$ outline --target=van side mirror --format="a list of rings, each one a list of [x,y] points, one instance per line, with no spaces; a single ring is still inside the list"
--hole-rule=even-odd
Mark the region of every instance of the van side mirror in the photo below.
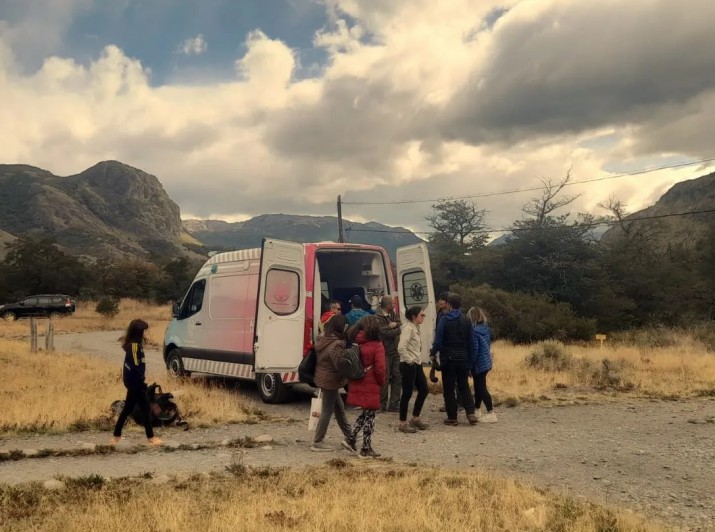
[[[174,302],[172,306],[172,318],[178,318],[180,309],[180,306],[178,302]]]

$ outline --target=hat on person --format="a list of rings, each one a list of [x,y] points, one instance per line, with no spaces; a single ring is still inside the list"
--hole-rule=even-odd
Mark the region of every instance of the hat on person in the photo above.
[[[351,297],[350,302],[352,306],[358,308],[362,308],[363,304],[363,302],[362,298],[358,295],[355,295]]]

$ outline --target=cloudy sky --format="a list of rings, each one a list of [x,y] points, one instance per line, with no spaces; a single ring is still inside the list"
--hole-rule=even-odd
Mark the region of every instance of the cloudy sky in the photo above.
[[[708,0],[389,0],[0,0],[0,162],[32,164],[62,175],[75,174],[101,160],[116,159],[156,175],[181,208],[182,216],[238,220],[262,213],[335,214],[335,196],[343,195],[347,219],[379,221],[425,231],[431,200],[538,186],[540,179],[560,179],[570,169],[578,181],[715,157],[715,2]],[[634,210],[652,203],[674,183],[713,171],[713,165],[701,164],[570,187],[570,193],[581,194],[573,209],[597,212],[596,204],[614,194]],[[492,227],[502,227],[520,217],[520,208],[534,192],[475,199]],[[418,200],[397,206],[350,203]]]

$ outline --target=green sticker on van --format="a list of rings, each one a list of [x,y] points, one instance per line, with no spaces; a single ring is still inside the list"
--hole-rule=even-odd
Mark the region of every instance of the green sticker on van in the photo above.
[[[211,266],[211,273],[214,274],[217,272],[218,266],[215,264]]]

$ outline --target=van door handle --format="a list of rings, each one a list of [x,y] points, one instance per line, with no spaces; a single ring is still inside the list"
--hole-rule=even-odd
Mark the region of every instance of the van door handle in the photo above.
[[[195,322],[196,327],[197,326],[201,326],[203,324],[200,322]]]

